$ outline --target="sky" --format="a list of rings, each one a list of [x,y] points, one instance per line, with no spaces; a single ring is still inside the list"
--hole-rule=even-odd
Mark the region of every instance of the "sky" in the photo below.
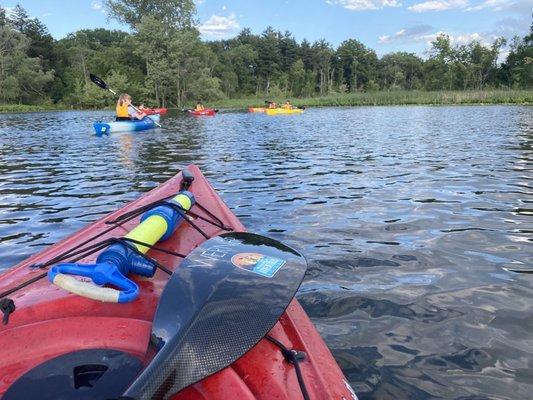
[[[490,44],[499,35],[510,39],[515,35],[525,36],[532,21],[533,0],[267,0],[196,0],[198,27],[205,40],[224,39],[234,37],[244,28],[250,28],[253,33],[261,33],[268,25],[282,31],[289,30],[299,42],[304,39],[312,41],[325,39],[337,47],[344,39],[355,38],[374,50],[380,55],[395,51],[413,52],[422,56],[427,53],[429,43],[440,33],[447,33],[455,44],[461,44],[474,39]],[[18,2],[33,16],[44,22],[55,39],[59,39],[76,30],[90,28],[129,29],[112,20],[108,20],[101,0],[23,0]],[[16,0],[0,0],[0,5],[8,10],[16,5]]]

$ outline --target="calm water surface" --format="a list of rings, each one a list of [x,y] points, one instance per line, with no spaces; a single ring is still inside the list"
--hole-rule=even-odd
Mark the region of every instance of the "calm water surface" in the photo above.
[[[280,239],[301,250],[310,262],[309,274],[298,295],[360,398],[429,399],[528,399],[533,391],[533,275],[508,272],[504,267],[533,268],[533,192],[533,107],[492,106],[488,107],[395,107],[308,110],[303,116],[269,116],[226,112],[204,120],[174,115],[163,120],[164,129],[150,133],[97,138],[92,134],[91,121],[111,116],[104,112],[73,112],[0,115],[0,270],[7,268],[155,187],[189,163],[197,163],[232,209],[250,230]]]

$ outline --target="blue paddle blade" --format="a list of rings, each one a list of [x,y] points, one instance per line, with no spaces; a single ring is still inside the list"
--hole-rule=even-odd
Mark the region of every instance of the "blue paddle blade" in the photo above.
[[[165,398],[230,365],[248,351],[271,330],[293,298],[304,277],[307,266],[305,259],[298,252],[275,240],[251,233],[228,233],[208,240],[189,254],[169,280],[160,299],[152,330],[153,342],[158,350],[153,360],[127,390],[122,398],[135,399],[154,399]]]

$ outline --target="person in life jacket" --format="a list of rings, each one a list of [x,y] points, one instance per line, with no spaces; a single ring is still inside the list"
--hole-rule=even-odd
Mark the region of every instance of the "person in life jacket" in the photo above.
[[[290,101],[288,99],[285,104],[282,107],[282,108],[287,109],[292,109],[293,107]]]
[[[147,115],[144,113],[139,113],[134,110],[131,106],[132,102],[131,96],[126,93],[122,93],[119,98],[116,107],[116,120],[119,121],[137,119],[142,119]]]
[[[195,108],[195,111],[204,111],[205,108],[204,108],[203,104],[199,101],[198,101]]]

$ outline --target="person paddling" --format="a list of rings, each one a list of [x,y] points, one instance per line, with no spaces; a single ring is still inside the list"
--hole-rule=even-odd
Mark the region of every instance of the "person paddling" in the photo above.
[[[119,98],[116,107],[116,121],[122,121],[126,120],[139,119],[139,120],[143,119],[146,115],[145,113],[138,113],[131,107],[132,99],[130,95],[126,93],[122,93]]]
[[[195,108],[195,111],[204,111],[205,109],[203,105],[200,101],[198,101]]]
[[[282,108],[287,109],[293,109],[293,107],[290,101],[288,99],[285,104],[282,107]]]

